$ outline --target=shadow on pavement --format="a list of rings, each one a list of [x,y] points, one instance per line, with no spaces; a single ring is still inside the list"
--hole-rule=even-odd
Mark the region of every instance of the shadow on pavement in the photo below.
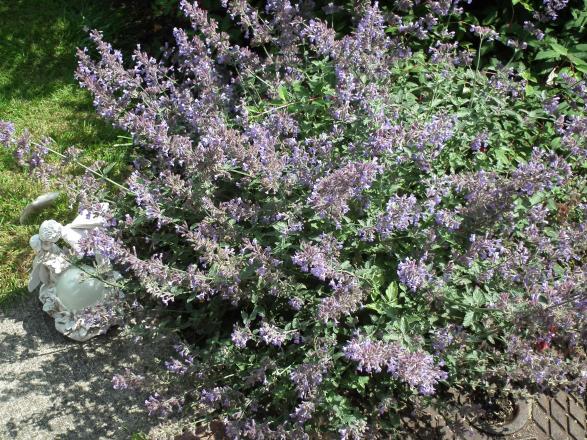
[[[148,432],[158,421],[147,416],[142,404],[147,396],[129,392],[112,390],[111,380],[113,375],[137,364],[153,365],[155,355],[164,356],[170,344],[135,344],[131,336],[117,329],[84,343],[72,341],[55,331],[52,319],[42,312],[35,294],[8,310],[0,310],[0,439],[128,439],[134,432]]]

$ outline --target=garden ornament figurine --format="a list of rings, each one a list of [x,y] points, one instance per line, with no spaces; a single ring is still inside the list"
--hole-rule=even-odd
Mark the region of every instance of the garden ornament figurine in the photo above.
[[[20,224],[25,224],[29,220],[31,216],[42,211],[47,207],[53,205],[60,195],[60,192],[50,192],[41,195],[28,205],[26,207],[22,212],[20,218]]]
[[[74,251],[78,249],[80,240],[91,230],[103,227],[104,219],[98,216],[93,216],[83,211],[72,223],[64,226],[54,220],[43,221],[38,233],[30,238],[30,245],[36,254],[34,259],[28,287],[30,293],[39,287],[39,298],[43,305],[43,310],[55,319],[55,326],[58,331],[77,341],[85,341],[97,335],[105,333],[112,325],[119,325],[122,321],[122,293],[116,286],[116,281],[121,278],[120,274],[110,268],[108,263],[97,252],[95,257],[96,267],[101,269],[99,277],[95,267],[84,265],[77,266],[72,263]],[[62,248],[57,244],[61,241],[70,246]]]

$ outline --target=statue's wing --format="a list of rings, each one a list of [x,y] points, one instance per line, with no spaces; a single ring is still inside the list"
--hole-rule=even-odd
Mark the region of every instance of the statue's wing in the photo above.
[[[89,229],[79,228],[72,228],[71,225],[65,225],[62,230],[62,239],[67,242],[69,246],[75,250],[78,250],[78,244],[82,237],[86,234]]]
[[[82,214],[81,214],[68,225],[67,226],[74,229],[92,229],[96,227],[103,227],[105,220],[103,217],[91,217],[89,218]]]
[[[29,279],[28,288],[29,292],[32,292],[41,284],[41,280],[40,275],[41,264],[37,263],[35,265],[34,263]]]
[[[62,230],[62,239],[68,243],[73,248],[77,250],[79,241],[87,232],[96,228],[102,228],[105,222],[104,218],[100,216],[96,216],[88,215],[87,211],[84,211],[79,215],[69,224],[64,226]],[[106,209],[108,204],[104,204]]]
[[[82,210],[81,212],[68,226],[74,229],[92,229],[96,227],[102,227],[106,221],[104,217],[100,216],[95,216],[89,213],[88,210]],[[103,202],[99,204],[105,211],[108,210],[108,203]]]
[[[51,193],[46,193],[38,197],[32,202],[28,205],[25,208],[22,212],[20,218],[20,223],[25,224],[32,215],[37,213],[41,211],[47,207],[53,204],[60,194],[59,192],[49,192]]]

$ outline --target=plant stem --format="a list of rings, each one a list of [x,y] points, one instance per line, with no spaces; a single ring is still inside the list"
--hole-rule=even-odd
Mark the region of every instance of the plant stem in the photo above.
[[[105,284],[111,287],[115,288],[120,289],[124,288],[124,286],[119,284],[112,283],[108,281],[107,281],[101,277],[96,273],[92,273],[86,270],[80,265],[76,265],[73,261],[67,260],[73,266],[77,268],[92,278],[96,279]]]
[[[480,73],[479,72],[480,61],[482,45],[483,43],[483,37],[481,37],[478,49],[476,67],[476,74]]]
[[[483,41],[483,37],[481,37],[480,40],[478,48],[477,57],[476,67],[473,81],[472,88],[471,97],[469,103],[469,109],[471,109],[473,104],[474,96],[475,98],[476,87],[476,83],[479,72],[479,71],[481,52]]]
[[[134,195],[134,193],[130,190],[124,186],[118,183],[98,172],[92,169],[78,161],[74,159],[74,163],[80,166],[91,173],[100,178],[103,179],[130,194]],[[39,147],[46,148],[50,152],[57,155],[62,158],[66,158],[66,156],[59,152],[51,148],[44,145],[34,144]]]

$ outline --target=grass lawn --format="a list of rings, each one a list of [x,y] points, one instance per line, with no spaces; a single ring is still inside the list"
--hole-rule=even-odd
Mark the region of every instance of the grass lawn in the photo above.
[[[111,3],[97,0],[13,0],[0,3],[0,120],[13,120],[18,130],[28,127],[34,137],[51,136],[60,148],[74,145],[83,150],[88,157],[100,158],[109,162],[123,160],[124,152],[115,146],[121,134],[96,117],[89,94],[79,88],[74,78],[76,47],[88,46],[87,29],[97,28],[105,31],[106,36],[124,33],[124,17],[107,7]],[[0,306],[26,293],[27,274],[33,255],[28,245],[29,237],[37,231],[39,223],[48,218],[64,219],[67,214],[65,201],[38,215],[27,225],[20,225],[18,221],[21,210],[44,190],[17,167],[8,152],[0,149]]]

